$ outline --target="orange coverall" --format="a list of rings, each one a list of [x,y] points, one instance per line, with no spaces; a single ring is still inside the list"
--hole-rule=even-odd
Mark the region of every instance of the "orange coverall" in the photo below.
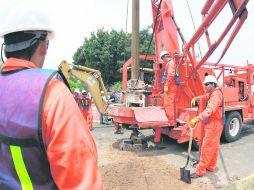
[[[82,105],[82,109],[83,115],[88,125],[89,129],[92,129],[93,120],[92,109],[92,99],[90,98],[86,95],[87,96],[83,95],[82,96],[81,102],[82,101],[86,101],[88,102],[84,102],[81,104],[86,104],[88,105],[84,107],[84,105]]]
[[[56,79],[52,79],[50,82],[46,91],[45,100],[43,105],[42,130],[42,136],[48,159],[52,176],[59,190],[60,189],[92,190],[93,189],[100,190],[104,189],[101,177],[99,173],[97,160],[98,158],[96,145],[88,127],[83,127],[87,125],[72,95],[67,87],[60,81]],[[31,62],[14,58],[10,58],[5,63],[2,68],[3,71],[12,71],[25,68],[38,68]]]
[[[223,96],[221,90],[217,87],[215,90],[210,93],[203,96],[196,97],[195,99],[198,101],[203,98],[207,103],[206,109],[201,113],[197,116],[197,121],[203,121],[207,120],[207,124],[203,125],[205,126],[205,135],[203,141],[201,150],[200,161],[196,169],[196,173],[200,176],[204,176],[206,170],[213,171],[216,169],[217,159],[219,151],[220,145],[220,139],[223,128],[222,111]]]
[[[170,124],[175,125],[176,121],[175,123],[176,117],[175,119],[176,114],[175,103],[177,87],[175,83],[175,78],[174,80],[175,75],[176,65],[172,58],[166,65],[166,76],[167,74],[166,80],[164,86],[164,108]]]

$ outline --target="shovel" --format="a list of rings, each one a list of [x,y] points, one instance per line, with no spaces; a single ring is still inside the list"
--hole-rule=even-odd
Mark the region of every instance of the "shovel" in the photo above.
[[[190,160],[191,154],[192,138],[192,130],[193,130],[190,126],[190,136],[189,140],[188,153],[187,161],[184,167],[182,168],[180,168],[180,174],[181,180],[187,183],[191,184],[190,170],[187,170],[186,168],[188,165]]]

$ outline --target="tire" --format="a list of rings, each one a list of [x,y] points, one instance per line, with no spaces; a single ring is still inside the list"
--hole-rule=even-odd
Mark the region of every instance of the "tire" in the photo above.
[[[240,138],[240,134],[242,129],[242,118],[239,112],[235,111],[234,111],[227,114],[226,115],[226,124],[224,126],[222,135],[222,139],[226,142],[232,142],[238,140]]]

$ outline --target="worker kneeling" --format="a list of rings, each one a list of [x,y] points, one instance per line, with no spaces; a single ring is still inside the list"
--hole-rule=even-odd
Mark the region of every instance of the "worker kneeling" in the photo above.
[[[215,77],[211,75],[207,75],[204,81],[206,95],[200,96],[193,98],[191,102],[191,106],[194,106],[196,102],[204,99],[206,103],[206,107],[204,111],[190,121],[190,125],[193,129],[196,126],[197,122],[204,122],[205,132],[201,150],[200,161],[196,169],[195,173],[191,173],[191,178],[195,178],[204,176],[206,171],[207,170],[211,172],[215,171],[216,167],[218,154],[220,145],[220,138],[223,128],[223,99],[223,95],[221,90],[218,86],[218,83]]]

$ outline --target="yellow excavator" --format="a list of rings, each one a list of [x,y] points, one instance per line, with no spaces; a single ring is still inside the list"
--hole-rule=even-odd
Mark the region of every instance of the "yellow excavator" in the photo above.
[[[95,104],[98,110],[101,114],[107,114],[106,109],[107,111],[107,105],[105,108],[102,98],[103,98],[101,93],[104,92],[104,94],[107,100],[108,103],[109,101],[109,97],[103,81],[101,75],[100,71],[86,67],[78,65],[72,65],[67,62],[65,60],[60,63],[59,67],[59,72],[64,76],[67,81],[69,80],[72,75],[84,83],[86,87],[91,94]]]

